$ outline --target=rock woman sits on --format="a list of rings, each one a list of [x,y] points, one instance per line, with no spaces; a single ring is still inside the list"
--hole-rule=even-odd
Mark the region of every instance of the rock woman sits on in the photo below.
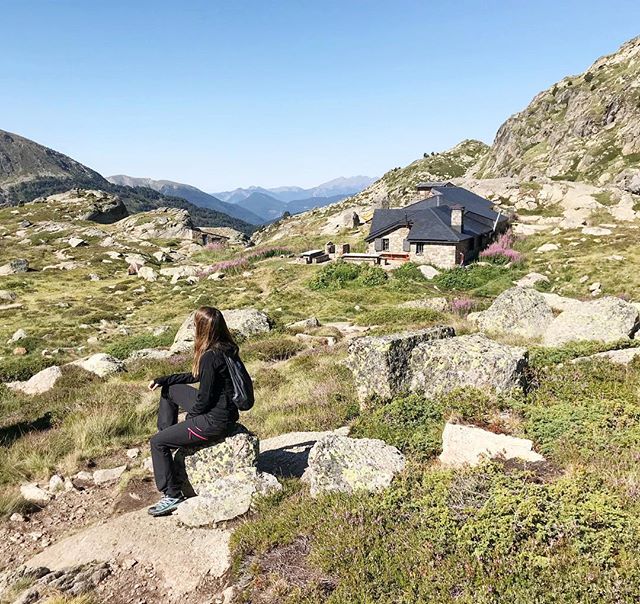
[[[239,416],[238,407],[233,403],[234,387],[225,356],[238,359],[238,347],[234,341],[221,312],[215,308],[203,306],[196,311],[194,319],[195,331],[194,357],[191,372],[175,374],[156,378],[150,382],[148,389],[162,388],[158,414],[158,433],[151,438],[151,450],[156,486],[164,495],[159,502],[148,510],[152,516],[170,515],[185,498],[182,492],[183,475],[171,452],[182,447],[209,445],[224,438],[234,431]],[[187,412],[186,420],[178,423],[179,407]],[[199,390],[189,385],[199,381]]]

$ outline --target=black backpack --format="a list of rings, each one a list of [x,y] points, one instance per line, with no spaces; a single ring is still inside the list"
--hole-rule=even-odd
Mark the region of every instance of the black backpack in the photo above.
[[[254,404],[254,390],[252,380],[243,362],[238,356],[232,357],[224,353],[225,359],[233,385],[233,394],[232,401],[239,410],[244,411],[250,410]]]

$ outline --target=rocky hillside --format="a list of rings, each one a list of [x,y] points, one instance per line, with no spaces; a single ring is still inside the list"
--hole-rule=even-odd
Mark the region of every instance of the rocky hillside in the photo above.
[[[488,150],[488,145],[476,140],[465,140],[449,150],[438,153],[425,154],[423,158],[416,160],[404,168],[396,167],[389,171],[382,177],[370,186],[351,198],[354,205],[365,205],[378,204],[385,200],[389,200],[391,206],[404,205],[415,198],[415,187],[419,182],[448,180],[462,176],[485,155]]]
[[[92,188],[100,188],[108,184],[101,175],[69,157],[54,150],[12,133],[0,129],[0,204],[12,197],[22,199],[26,196],[35,197],[45,190],[55,192],[75,186],[84,186]]]
[[[640,193],[640,36],[624,44],[617,52],[599,59],[583,74],[567,77],[536,96],[525,110],[512,116],[500,127],[490,151],[474,170],[475,175],[481,178],[508,176],[527,178],[543,175],[557,180],[570,181],[583,181],[598,184],[616,184],[632,192]]]

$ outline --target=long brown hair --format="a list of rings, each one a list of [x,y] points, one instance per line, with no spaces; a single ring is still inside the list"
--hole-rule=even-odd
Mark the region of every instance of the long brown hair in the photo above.
[[[221,311],[215,308],[207,306],[201,306],[196,312],[194,318],[195,333],[194,350],[194,356],[192,368],[192,374],[197,377],[199,373],[199,367],[202,356],[207,350],[224,347],[230,347],[237,350],[237,346],[228,328],[225,320]]]

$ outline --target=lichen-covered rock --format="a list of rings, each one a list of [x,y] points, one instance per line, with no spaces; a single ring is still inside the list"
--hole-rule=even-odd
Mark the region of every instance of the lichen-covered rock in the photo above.
[[[533,442],[529,440],[490,432],[474,426],[446,423],[443,433],[443,438],[442,452],[439,459],[442,464],[453,467],[458,467],[466,465],[476,466],[485,458],[519,459],[531,462],[537,462],[544,461],[544,457],[532,450]]]
[[[198,495],[216,495],[216,483],[218,479],[244,470],[248,468],[255,468],[257,464],[258,452],[258,440],[256,436],[247,432],[241,425],[235,433],[216,444],[199,450],[185,458],[185,467],[189,481]]]
[[[59,366],[52,366],[33,375],[29,380],[21,381],[9,382],[5,384],[8,388],[30,395],[35,395],[44,393],[52,389],[58,379],[62,376],[62,372]]]
[[[37,483],[28,483],[20,486],[20,494],[22,498],[28,502],[41,506],[47,505],[51,498],[51,494],[38,486]]]
[[[424,392],[427,397],[448,392],[459,387],[471,387],[499,391],[505,391],[523,386],[525,382],[524,370],[528,362],[528,354],[526,349],[502,344],[480,335],[465,335],[451,338],[424,342],[415,347],[411,355],[409,366],[411,378],[410,387],[412,391]]]
[[[214,524],[235,518],[247,512],[258,495],[265,495],[282,488],[277,479],[272,475],[260,472],[254,467],[248,467],[218,478],[210,484],[209,492],[188,499],[177,507],[177,515],[180,521],[187,526],[196,527]]]
[[[150,282],[154,282],[158,279],[156,271],[152,267],[142,266],[137,271],[137,275],[142,278]]]
[[[376,439],[356,439],[335,434],[329,434],[317,442],[312,448],[309,454],[308,467],[303,476],[303,480],[309,483],[311,496],[316,497],[319,493],[337,491],[349,493],[361,490],[378,491],[388,487],[395,475],[404,469],[405,459],[401,452],[396,448]]]
[[[368,336],[354,339],[349,346],[349,355],[347,363],[354,376],[358,397],[363,404],[372,396],[378,396],[384,398],[390,398],[408,388],[410,380],[407,369],[409,360],[412,352],[416,346],[423,342],[450,338],[455,335],[454,328],[445,326],[439,326],[417,331],[407,332],[384,336]]]
[[[102,378],[112,374],[125,371],[125,365],[123,361],[105,353],[97,353],[86,358],[70,363],[70,365],[78,366],[87,371],[95,374]]]
[[[244,337],[249,337],[261,333],[269,331],[271,328],[268,316],[264,313],[255,309],[249,308],[247,309],[223,310],[223,315],[229,329],[237,332]],[[174,353],[190,351],[193,349],[195,333],[193,321],[195,313],[191,313],[183,323],[179,329],[170,350]]]
[[[116,481],[122,476],[127,469],[126,465],[116,467],[104,469],[100,469],[93,472],[93,482],[97,485],[101,485]]]
[[[293,331],[311,329],[319,327],[320,323],[316,317],[309,317],[309,318],[287,324],[286,328]]]
[[[550,282],[548,277],[540,273],[535,272],[531,272],[515,282],[515,285],[526,288],[533,288],[536,284],[541,283],[548,283]]]
[[[631,304],[615,297],[606,297],[599,300],[580,303],[569,308],[556,317],[550,324],[544,336],[543,343],[548,346],[561,346],[569,342],[586,340],[608,343],[630,338],[634,333],[637,327],[639,318],[638,309]]]
[[[519,287],[515,287],[502,292],[488,309],[484,311],[470,314],[467,318],[483,331],[491,333],[507,333],[521,336],[527,338],[533,338],[542,336],[554,318],[553,312],[543,296],[534,289]]]
[[[25,259],[15,259],[0,267],[0,276],[4,276],[28,272],[29,268],[29,262]]]

